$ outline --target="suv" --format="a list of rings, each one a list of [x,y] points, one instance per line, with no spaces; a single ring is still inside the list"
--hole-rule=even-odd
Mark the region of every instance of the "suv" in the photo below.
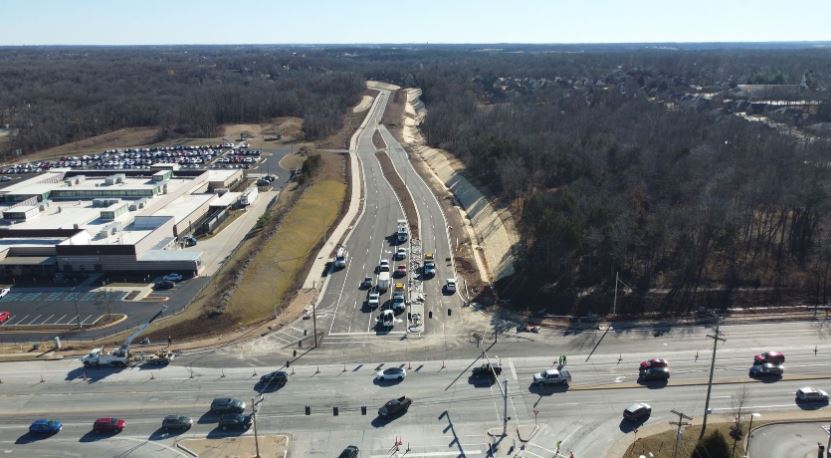
[[[278,370],[261,376],[261,377],[258,383],[259,386],[266,387],[273,385],[281,387],[287,383],[288,379],[288,374],[284,371],[280,371]]]
[[[171,289],[175,287],[175,283],[171,281],[167,280],[161,280],[163,281],[156,282],[154,285],[154,289],[157,290],[164,290]]]
[[[796,391],[796,397],[798,401],[809,402],[828,402],[829,398],[828,393],[822,390],[811,387],[803,387]]]
[[[344,449],[338,457],[339,458],[358,458],[359,454],[358,456],[359,451],[358,447],[353,445],[349,445]]]
[[[360,285],[361,290],[362,289],[370,289],[372,286],[372,277],[367,276],[366,278],[365,276]]]
[[[193,422],[192,418],[185,416],[169,415],[164,418],[162,424],[162,429],[166,431],[175,430],[187,430],[192,427]]]
[[[399,247],[396,251],[395,256],[398,260],[402,260],[406,258],[407,254],[407,250],[403,247]]]
[[[381,417],[387,418],[396,416],[407,412],[412,403],[412,399],[403,396],[389,401],[379,409],[378,414]]]
[[[122,432],[126,425],[126,421],[124,419],[112,418],[98,418],[94,423],[93,427],[93,431],[97,433],[103,433]]]
[[[446,294],[451,295],[455,293],[457,289],[456,284],[456,279],[454,278],[446,278],[446,283],[444,287],[444,290]]]
[[[253,421],[252,416],[248,415],[244,415],[240,413],[234,414],[222,415],[219,420],[218,425],[222,430],[226,430],[230,428],[237,429],[248,429],[251,425]]]
[[[750,374],[751,377],[769,377],[767,376],[781,377],[784,372],[784,366],[771,363],[765,363],[763,364],[756,364],[751,367]]]
[[[380,261],[379,268],[379,273],[382,272],[390,272],[390,268],[389,261],[385,259],[384,259]]]
[[[652,409],[650,405],[642,402],[640,402],[631,405],[624,410],[623,415],[626,420],[636,421],[648,418],[651,414]]]
[[[215,398],[211,404],[210,411],[213,413],[225,414],[223,413],[241,413],[245,411],[246,405],[244,401],[232,398]]]

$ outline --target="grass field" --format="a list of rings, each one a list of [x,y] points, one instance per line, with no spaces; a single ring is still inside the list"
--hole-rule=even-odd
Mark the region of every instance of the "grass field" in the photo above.
[[[313,253],[314,247],[324,239],[325,230],[334,224],[342,203],[346,196],[347,185],[340,181],[329,179],[315,182],[309,186],[293,207],[284,217],[277,231],[266,243],[248,268],[240,285],[233,296],[229,312],[233,320],[242,325],[260,321],[274,310],[275,304],[282,304],[286,295],[292,288],[305,263]]]
[[[302,155],[296,153],[292,154],[287,154],[280,160],[279,165],[281,168],[287,171],[290,171],[301,167],[305,157]]]
[[[624,457],[638,457],[642,455],[649,456],[649,452],[656,458],[672,458],[675,442],[676,429],[672,429],[655,435],[639,438],[627,451]],[[693,426],[685,428],[678,444],[678,458],[695,458],[693,454],[701,430],[701,426]],[[729,435],[732,423],[710,423],[705,437],[718,431],[723,435],[727,442],[732,452],[735,440]],[[736,444],[734,456],[739,457],[744,456],[743,440],[739,440]],[[743,422],[745,431],[748,427],[747,422]]]

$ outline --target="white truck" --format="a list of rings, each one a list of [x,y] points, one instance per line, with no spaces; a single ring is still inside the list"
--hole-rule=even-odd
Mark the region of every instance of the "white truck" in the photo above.
[[[339,246],[336,252],[335,260],[334,262],[334,266],[337,270],[345,267],[347,262],[347,258],[348,254],[344,246]]]
[[[541,372],[534,374],[533,379],[533,384],[538,385],[561,385],[568,386],[572,378],[570,372],[567,370],[562,368],[560,369],[547,369]]]
[[[257,187],[252,187],[244,191],[240,199],[240,204],[244,206],[250,205],[254,203],[258,195],[258,191]]]
[[[377,290],[382,293],[388,290],[390,285],[390,271],[383,271],[378,274],[376,286]]]
[[[408,238],[408,222],[404,219],[398,219],[397,222],[397,229],[396,233],[397,241],[401,243],[405,242]]]
[[[139,335],[155,320],[163,314],[167,307],[165,304],[161,309],[148,321],[140,326],[116,349],[109,353],[104,352],[102,348],[94,348],[86,355],[81,360],[84,366],[92,368],[104,366],[121,367],[126,367],[130,362],[134,361],[130,352],[130,346],[134,339]]]

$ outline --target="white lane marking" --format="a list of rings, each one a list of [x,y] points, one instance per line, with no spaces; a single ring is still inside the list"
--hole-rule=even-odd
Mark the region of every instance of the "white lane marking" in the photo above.
[[[774,405],[752,406],[747,406],[743,408],[750,409],[767,409],[787,407],[794,407],[796,404],[777,404],[779,405]],[[737,410],[733,407],[724,407],[722,408],[711,408],[711,411],[724,411]]]
[[[36,321],[43,315],[41,314],[39,314],[29,322],[29,325],[31,325]],[[23,323],[18,323],[21,324]]]
[[[85,324],[87,320],[88,320],[94,316],[91,314],[89,315],[82,321],[81,320],[81,325]]]
[[[511,371],[512,377],[514,381],[517,381],[518,379],[514,363],[513,362],[512,358],[509,358],[508,361],[509,367]]]
[[[60,318],[56,320],[54,324],[60,324],[60,322],[68,315],[66,314],[65,314],[60,317]]]
[[[46,324],[53,316],[54,318],[54,314],[51,314],[50,316],[44,319],[41,323],[42,324]]]

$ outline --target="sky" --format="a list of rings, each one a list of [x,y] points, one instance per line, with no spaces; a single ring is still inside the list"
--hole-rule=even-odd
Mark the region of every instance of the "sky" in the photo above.
[[[423,0],[409,2],[397,0],[78,0],[1,0],[0,45],[145,45],[168,44],[306,44],[335,43],[625,43],[658,42],[831,41],[831,0],[803,0],[796,2],[773,0]]]

